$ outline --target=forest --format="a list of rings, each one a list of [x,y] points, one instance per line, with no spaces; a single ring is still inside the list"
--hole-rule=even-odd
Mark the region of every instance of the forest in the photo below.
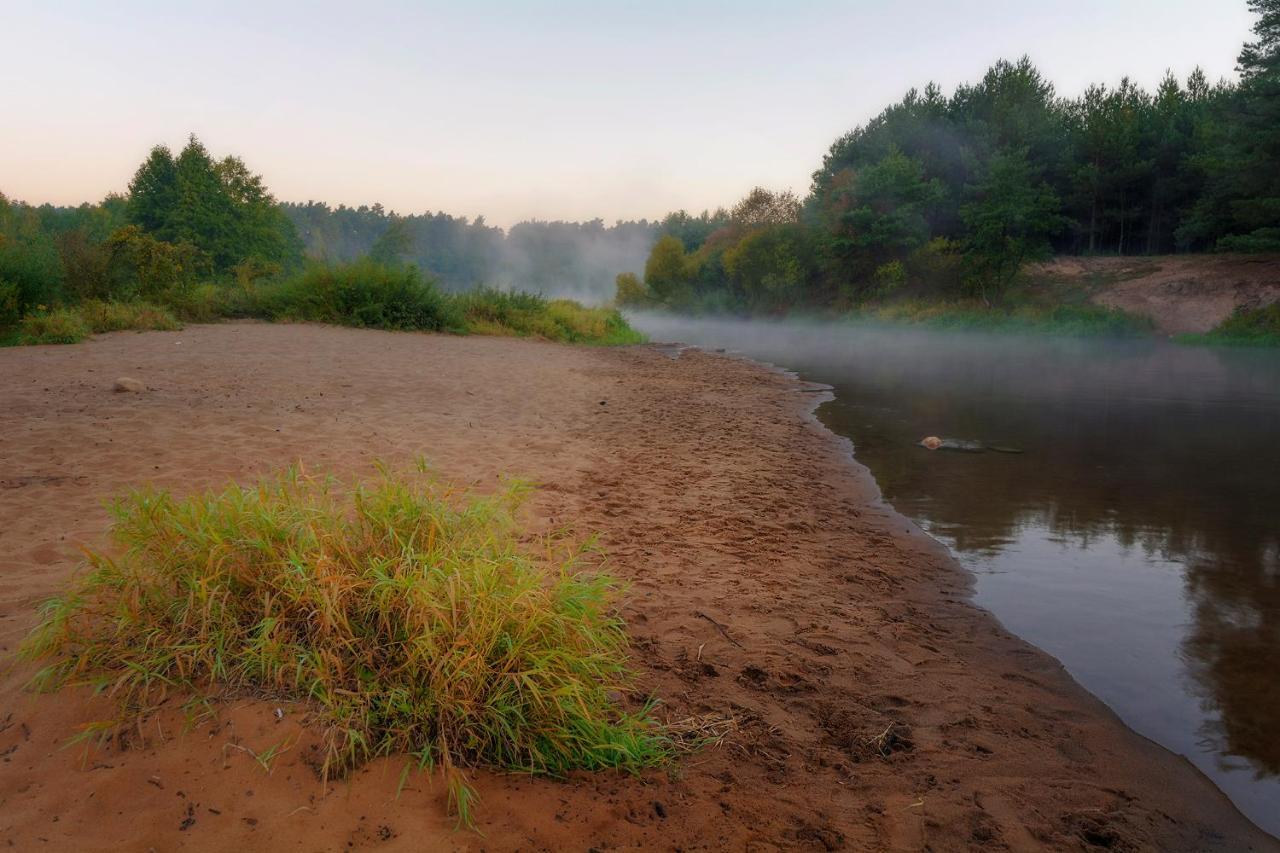
[[[832,143],[804,198],[758,187],[733,207],[695,215],[680,211],[667,216],[640,278],[627,273],[616,281],[620,302],[676,309],[775,313],[799,307],[845,308],[902,294],[972,300],[988,307],[1003,297],[1027,262],[1056,254],[1115,255],[1280,251],[1280,0],[1252,0],[1256,36],[1238,55],[1239,80],[1211,82],[1199,69],[1183,81],[1168,72],[1153,93],[1124,78],[1116,85],[1096,84],[1077,97],[1061,97],[1028,57],[995,63],[977,83],[960,85],[948,97],[936,84],[910,90],[901,100]]]
[[[442,213],[399,215],[378,205],[355,207],[277,202],[263,181],[238,156],[214,157],[194,135],[178,153],[157,145],[139,166],[125,194],[111,194],[100,203],[66,207],[27,204],[0,196],[0,331],[15,326],[24,316],[90,300],[159,302],[183,308],[201,292],[207,302],[215,284],[222,304],[260,283],[322,277],[324,269],[359,269],[381,276],[397,270],[443,291],[456,293],[481,288],[522,291],[552,298],[571,297],[594,303],[607,302],[617,271],[641,266],[656,234],[656,222],[520,222],[506,230]]]
[[[194,135],[176,156],[166,146],[156,146],[136,171],[126,193],[76,207],[34,206],[0,197],[0,343],[74,343],[94,333],[127,329],[175,329],[183,322],[249,317],[271,320],[305,320],[375,328],[528,335],[563,341],[622,344],[640,339],[615,309],[583,306],[562,296],[602,290],[620,264],[639,262],[653,239],[647,223],[520,223],[508,232],[444,215],[398,216],[382,209],[280,204],[238,156],[215,158]]]

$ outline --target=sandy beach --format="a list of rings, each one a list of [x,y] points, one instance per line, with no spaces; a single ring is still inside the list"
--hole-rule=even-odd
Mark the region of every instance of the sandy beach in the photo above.
[[[780,372],[721,355],[662,347],[579,348],[524,340],[234,323],[166,332],[111,334],[77,346],[0,349],[0,844],[19,850],[438,850],[827,849],[1274,850],[1280,845],[1251,825],[1192,765],[1130,731],[1047,655],[1021,641],[968,601],[969,578],[938,545],[880,502],[873,480],[812,414],[824,393]],[[486,490],[503,475],[525,476],[542,487],[526,512],[532,528],[598,532],[614,573],[631,585],[624,608],[639,678],[631,701],[658,696],[663,719],[699,718],[729,730],[722,743],[641,778],[593,773],[557,780],[476,772],[479,832],[455,831],[440,780],[412,773],[399,791],[404,758],[383,759],[324,789],[312,769],[303,707],[244,701],[224,708],[217,719],[189,726],[178,707],[160,714],[122,748],[64,747],[82,724],[106,716],[109,704],[84,694],[33,695],[22,688],[32,668],[14,663],[14,651],[35,622],[37,606],[78,568],[80,546],[105,544],[104,498],[147,482],[182,493],[245,481],[295,462],[347,476],[368,474],[375,460],[405,465],[422,456],[445,478]],[[126,375],[147,385],[142,393],[114,393],[113,382]]]

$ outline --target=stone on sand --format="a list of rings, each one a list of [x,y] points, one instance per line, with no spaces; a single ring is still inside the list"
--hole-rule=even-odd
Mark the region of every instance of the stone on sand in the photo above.
[[[139,393],[146,390],[146,386],[139,380],[128,377],[121,377],[116,379],[113,388],[114,392],[122,392]]]

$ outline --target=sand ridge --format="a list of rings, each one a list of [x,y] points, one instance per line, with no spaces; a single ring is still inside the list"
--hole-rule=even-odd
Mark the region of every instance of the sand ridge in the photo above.
[[[1129,731],[1047,656],[1012,636],[967,601],[969,579],[938,546],[880,503],[869,476],[811,414],[821,394],[783,373],[731,358],[689,350],[675,358],[657,348],[586,349],[524,341],[237,323],[160,333],[107,335],[79,346],[0,350],[0,800],[0,842],[21,849],[139,850],[528,849],[1277,849],[1188,764]],[[341,474],[366,474],[376,457],[397,465],[420,455],[446,477],[487,489],[502,473],[530,477],[543,487],[528,511],[529,523],[599,532],[615,573],[632,585],[625,609],[640,677],[632,702],[652,692],[669,718],[733,719],[736,730],[721,744],[643,778],[583,773],[564,781],[478,773],[481,835],[452,830],[439,781],[412,775],[397,798],[402,760],[384,760],[323,791],[308,764],[304,708],[245,701],[192,728],[175,707],[120,745],[100,750],[62,749],[66,738],[103,709],[85,695],[33,696],[20,688],[30,670],[11,666],[13,649],[34,622],[36,605],[76,568],[78,543],[101,544],[107,523],[102,498],[145,481],[183,492],[251,478],[297,460]],[[147,384],[142,394],[114,394],[111,382],[125,374]],[[266,770],[253,759],[274,746],[285,750]]]

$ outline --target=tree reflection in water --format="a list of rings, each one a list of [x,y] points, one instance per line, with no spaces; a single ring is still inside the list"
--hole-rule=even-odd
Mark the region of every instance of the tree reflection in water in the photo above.
[[[1263,827],[1280,833],[1280,591],[1280,353],[1218,350],[1148,342],[1053,341],[809,324],[650,320],[639,323],[652,337],[734,349],[834,386],[836,398],[818,412],[825,424],[853,440],[857,459],[872,471],[887,501],[951,546],[963,563],[980,572],[986,567],[1018,578],[979,580],[977,597],[1009,625],[1060,657],[1084,684],[1109,701],[1130,724],[1193,758]],[[1023,448],[1023,455],[930,452],[915,445],[926,434]]]

